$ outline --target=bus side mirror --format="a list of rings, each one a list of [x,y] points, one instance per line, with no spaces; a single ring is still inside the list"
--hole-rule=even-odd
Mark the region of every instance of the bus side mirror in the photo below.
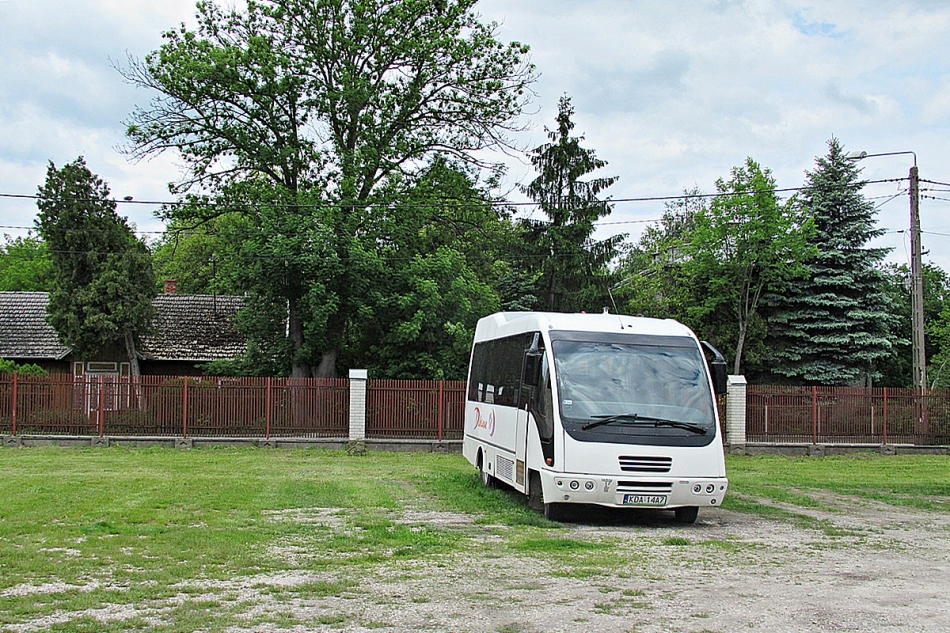
[[[707,341],[702,341],[701,343],[704,349],[713,355],[713,361],[707,361],[712,378],[715,395],[721,395],[726,393],[727,389],[727,372],[725,360],[721,353]]]
[[[540,378],[541,374],[543,353],[536,351],[529,351],[525,355],[523,378],[523,383],[528,386],[533,387],[538,387],[540,383]]]
[[[540,383],[542,368],[542,363],[543,353],[540,349],[539,342],[540,336],[536,332],[529,348],[525,353],[524,367],[522,380],[523,384],[532,387],[538,387]]]

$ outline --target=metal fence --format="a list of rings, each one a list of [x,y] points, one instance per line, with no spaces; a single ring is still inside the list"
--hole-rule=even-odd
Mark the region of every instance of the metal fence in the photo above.
[[[464,411],[466,387],[464,382],[449,381],[397,380],[369,380],[367,386],[366,421],[366,433],[368,438],[457,440],[462,438],[464,427]]]
[[[349,434],[349,381],[345,379],[238,378],[217,377],[22,375],[0,375],[0,435],[100,435],[116,436],[348,438]],[[950,390],[932,390],[924,396],[913,389],[769,386],[749,385],[746,400],[746,442],[805,444],[895,444],[950,445]],[[368,380],[366,392],[366,438],[377,439],[459,440],[463,435],[465,383],[454,381],[424,381]],[[720,416],[725,409],[720,398]]]
[[[946,445],[950,439],[948,428],[948,413],[950,409],[950,390],[929,390],[925,395],[912,388],[868,388],[750,385],[747,389],[746,422],[746,438],[748,442],[835,444],[893,444]]]
[[[303,379],[92,375],[74,376],[63,374],[32,376],[13,374],[0,377],[0,433],[16,435],[63,435],[265,437],[346,437],[349,429],[348,381],[344,379]]]

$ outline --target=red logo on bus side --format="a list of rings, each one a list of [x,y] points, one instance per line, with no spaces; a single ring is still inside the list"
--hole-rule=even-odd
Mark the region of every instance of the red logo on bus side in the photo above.
[[[490,411],[487,419],[483,418],[479,407],[475,407],[475,420],[474,427],[475,429],[482,428],[486,429],[491,437],[494,435],[495,427],[495,419],[494,412]]]

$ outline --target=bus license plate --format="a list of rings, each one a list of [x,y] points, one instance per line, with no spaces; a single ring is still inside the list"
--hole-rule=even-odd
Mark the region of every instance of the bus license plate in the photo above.
[[[654,506],[665,506],[667,503],[667,496],[663,495],[648,495],[624,494],[623,505]]]

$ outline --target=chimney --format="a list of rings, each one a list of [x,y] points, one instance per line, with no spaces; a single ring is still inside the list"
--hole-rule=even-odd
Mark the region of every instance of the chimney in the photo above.
[[[164,293],[169,294],[177,294],[177,280],[164,280]]]

